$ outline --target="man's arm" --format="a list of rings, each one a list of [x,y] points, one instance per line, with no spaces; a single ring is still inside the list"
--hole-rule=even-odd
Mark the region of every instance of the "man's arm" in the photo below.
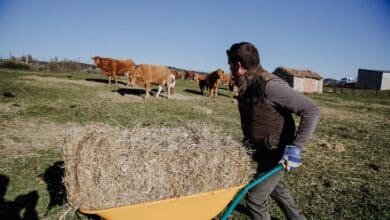
[[[286,82],[279,78],[268,81],[266,86],[265,91],[267,98],[270,102],[283,108],[285,108],[299,115],[301,118],[295,140],[291,144],[302,147],[306,142],[310,138],[314,131],[318,121],[320,112],[319,108],[311,101],[302,94],[290,87]]]

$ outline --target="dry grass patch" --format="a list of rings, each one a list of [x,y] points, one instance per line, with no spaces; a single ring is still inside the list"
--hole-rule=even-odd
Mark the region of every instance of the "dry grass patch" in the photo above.
[[[207,114],[211,114],[212,112],[213,111],[209,109],[209,108],[201,106],[193,106],[192,109],[193,111],[202,113]]]
[[[191,125],[180,127],[137,127],[130,130],[98,124],[94,124],[81,129],[77,129],[66,138],[63,153],[65,165],[65,182],[68,194],[68,201],[72,206],[93,209],[107,208],[177,197],[215,190],[235,186],[250,180],[255,170],[252,165],[251,158],[246,149],[230,137],[201,125]]]
[[[0,122],[0,127],[2,128],[2,132],[0,134],[0,142],[3,148],[0,152],[8,156],[11,155],[16,158],[23,154],[26,154],[35,152],[38,150],[42,150],[54,147],[60,147],[64,137],[68,134],[70,130],[79,127],[79,125],[70,123],[66,124],[60,124],[52,122],[46,120],[32,119],[26,119],[14,118],[13,120],[9,120]]]
[[[44,82],[46,86],[57,86],[55,87],[70,85],[70,86],[75,85],[91,87],[106,86],[108,86],[107,85],[97,82],[90,81],[76,80],[68,79],[64,79],[52,77],[31,76],[23,76],[19,82],[25,82],[27,81],[32,82],[37,81],[35,82],[40,82],[39,86],[42,87],[41,81],[42,82]]]
[[[8,114],[10,115],[15,114],[25,109],[25,107],[23,103],[19,104],[20,103],[0,103],[0,112],[3,114]]]

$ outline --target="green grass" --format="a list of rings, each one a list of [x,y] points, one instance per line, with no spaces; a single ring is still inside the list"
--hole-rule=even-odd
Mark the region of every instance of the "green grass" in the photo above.
[[[0,96],[0,124],[2,132],[0,136],[0,174],[9,180],[7,187],[1,186],[5,192],[4,199],[7,204],[36,204],[33,208],[40,219],[58,219],[66,210],[66,206],[55,200],[53,207],[48,211],[49,202],[56,198],[59,189],[53,186],[59,183],[48,181],[45,175],[56,169],[61,160],[61,142],[55,142],[52,138],[59,138],[63,129],[70,124],[80,126],[93,122],[101,122],[128,128],[138,125],[178,125],[189,122],[202,122],[221,129],[227,134],[239,141],[242,136],[237,104],[229,98],[230,94],[224,86],[215,100],[198,94],[199,89],[190,81],[178,80],[175,99],[149,97],[146,101],[124,86],[125,78],[119,86],[106,84],[106,79],[103,75],[75,73],[71,76],[61,73],[41,73],[26,71],[2,70],[0,72],[0,92],[12,92],[14,97]],[[321,107],[321,117],[314,136],[305,147],[304,156],[304,165],[295,172],[286,174],[286,183],[297,203],[303,210],[308,219],[390,219],[390,176],[389,169],[390,147],[390,91],[382,91],[378,94],[374,91],[361,92],[356,90],[354,95],[348,90],[344,90],[342,94],[325,93],[307,95]],[[273,218],[284,219],[283,215],[273,202],[270,211]],[[245,213],[233,212],[233,219],[249,219]],[[70,212],[65,219],[78,219],[74,212]],[[116,93],[120,89],[125,91],[123,95]],[[87,218],[83,215],[79,215],[83,219]],[[24,208],[20,213],[26,212]]]

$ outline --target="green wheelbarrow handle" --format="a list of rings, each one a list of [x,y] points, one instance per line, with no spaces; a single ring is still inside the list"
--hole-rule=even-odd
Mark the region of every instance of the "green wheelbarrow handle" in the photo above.
[[[281,163],[274,168],[266,173],[262,175],[248,184],[242,189],[240,191],[235,197],[233,201],[231,203],[228,208],[223,215],[220,220],[227,220],[230,215],[238,204],[244,195],[251,189],[271,176],[280,171],[284,169],[283,165]]]

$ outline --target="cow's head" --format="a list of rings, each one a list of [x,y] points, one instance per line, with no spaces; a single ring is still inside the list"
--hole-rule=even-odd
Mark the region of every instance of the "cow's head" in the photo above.
[[[93,56],[92,59],[94,61],[95,65],[98,65],[100,63],[100,59],[102,59],[98,56]]]
[[[224,71],[221,69],[217,69],[216,71],[219,79],[223,79],[224,77]]]
[[[130,82],[130,86],[135,86],[140,77],[140,75],[141,69],[138,67],[137,67],[132,71],[130,72],[128,78],[129,76]]]

